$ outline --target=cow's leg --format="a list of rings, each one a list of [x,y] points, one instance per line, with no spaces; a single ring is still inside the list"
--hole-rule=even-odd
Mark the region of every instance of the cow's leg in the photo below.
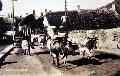
[[[87,55],[87,59],[91,59],[92,57],[91,50],[86,50]]]
[[[52,63],[56,65],[57,65],[56,58],[57,58],[55,54],[56,53],[52,53],[50,50],[50,54],[52,58]]]
[[[55,59],[52,55],[52,57],[53,61],[52,59],[53,62],[51,63],[55,64]]]
[[[27,49],[27,55],[30,55],[31,57],[30,49]]]
[[[45,48],[45,40],[43,43],[43,48]]]
[[[43,48],[43,43],[41,43],[41,48]]]
[[[64,51],[63,53],[62,51],[62,55],[61,59],[63,59],[63,63],[65,66],[66,62],[68,53],[68,51]]]
[[[40,41],[39,43],[39,47],[41,48],[41,44],[42,45]]]
[[[57,68],[60,64],[60,57],[58,52],[56,55],[56,62]]]
[[[30,50],[28,50],[28,55],[32,56],[31,55]]]
[[[40,42],[38,42],[38,46],[40,47]]]
[[[26,55],[28,55],[28,48],[26,51]]]
[[[86,55],[85,49],[83,52],[83,57],[87,56]]]
[[[26,55],[26,49],[24,49],[24,55]]]
[[[34,49],[34,42],[31,43],[31,48]]]
[[[56,57],[57,63],[56,65],[59,66],[60,65],[59,61],[59,57]]]
[[[68,56],[65,56],[63,62],[64,60],[63,64],[64,62],[64,66],[67,62],[66,63],[67,57]]]
[[[45,46],[45,42],[43,42],[43,49]]]

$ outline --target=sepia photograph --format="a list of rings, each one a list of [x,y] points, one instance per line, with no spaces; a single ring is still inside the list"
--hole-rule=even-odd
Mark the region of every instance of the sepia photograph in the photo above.
[[[120,76],[120,0],[0,0],[0,76]]]

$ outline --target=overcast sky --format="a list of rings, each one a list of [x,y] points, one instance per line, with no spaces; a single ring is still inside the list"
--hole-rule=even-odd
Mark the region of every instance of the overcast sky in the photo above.
[[[25,15],[25,13],[31,13],[31,12],[34,8],[37,12],[38,15],[42,10],[43,12],[46,8],[53,11],[65,10],[64,9],[64,0],[19,0],[15,2],[15,14],[18,15]],[[115,0],[67,0],[68,4],[67,2],[68,8],[67,6],[68,10],[73,10],[77,9],[77,5],[80,5],[80,8],[83,9],[95,9],[104,5],[106,5],[106,4],[111,2]],[[3,4],[3,9],[1,13],[0,11],[1,16],[2,14],[5,15],[6,15],[11,12],[11,5],[12,7],[11,2],[11,0],[1,0]]]

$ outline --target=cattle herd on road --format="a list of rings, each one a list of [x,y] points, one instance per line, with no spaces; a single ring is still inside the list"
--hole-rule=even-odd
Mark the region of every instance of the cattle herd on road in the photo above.
[[[56,64],[58,66],[60,65],[60,61],[63,60],[63,63],[66,64],[66,60],[68,56],[68,55],[72,55],[73,56],[78,55],[82,58],[87,58],[89,59],[94,57],[95,53],[94,49],[96,48],[96,44],[97,38],[86,38],[86,42],[84,44],[80,44],[74,43],[70,40],[68,36],[69,32],[66,32],[59,34],[59,32],[58,32],[56,27],[54,26],[50,26],[49,22],[46,21],[49,21],[45,18],[42,18],[45,20],[40,19],[44,22],[47,22],[44,24],[42,24],[42,26],[45,25],[44,27],[45,28],[41,30],[44,32],[38,34],[37,32],[37,35],[33,29],[35,23],[34,22],[33,15],[30,15],[28,16],[24,19],[23,20],[19,25],[26,26],[24,27],[20,30],[18,31],[21,32],[23,37],[22,42],[22,47],[25,51],[25,54],[31,55],[30,52],[30,47],[34,48],[36,42],[38,42],[38,44],[40,47],[41,48],[47,48],[50,53],[50,57],[51,56],[53,60],[53,64]],[[29,38],[24,38],[27,37]]]

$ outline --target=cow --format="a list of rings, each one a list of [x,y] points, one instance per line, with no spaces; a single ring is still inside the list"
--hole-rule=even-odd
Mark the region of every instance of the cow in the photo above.
[[[84,58],[88,58],[89,59],[94,57],[95,55],[95,51],[93,50],[97,48],[96,45],[98,39],[95,37],[96,38],[91,38],[88,37],[88,38],[84,40],[86,41],[82,42],[84,43],[79,46],[80,56]]]
[[[47,36],[44,34],[40,34],[42,35],[39,35],[38,39],[38,43],[41,48],[44,48],[46,46],[47,42]]]
[[[55,40],[49,39],[48,39],[47,43],[47,47],[50,52],[50,56],[51,56],[53,60],[52,60],[54,65],[55,63],[58,67],[60,65],[59,60],[60,62],[60,58],[62,58],[62,56],[63,52],[62,54],[63,50],[61,47],[62,47],[62,43]]]
[[[24,51],[24,55],[30,55],[31,57],[30,49],[30,45],[29,40],[30,40],[28,36],[24,37],[24,39],[22,41],[22,47]]]
[[[66,41],[66,45],[64,45],[63,51],[64,55],[63,53],[64,57],[63,55],[64,61],[63,59],[64,64],[66,64],[66,60],[68,55],[78,55],[82,58],[93,59],[99,60],[93,56],[95,56],[95,51],[94,50],[96,47],[96,42],[97,38],[88,38],[84,40],[86,41],[82,42],[84,43],[80,45],[73,43],[72,44],[72,40],[68,40]]]

